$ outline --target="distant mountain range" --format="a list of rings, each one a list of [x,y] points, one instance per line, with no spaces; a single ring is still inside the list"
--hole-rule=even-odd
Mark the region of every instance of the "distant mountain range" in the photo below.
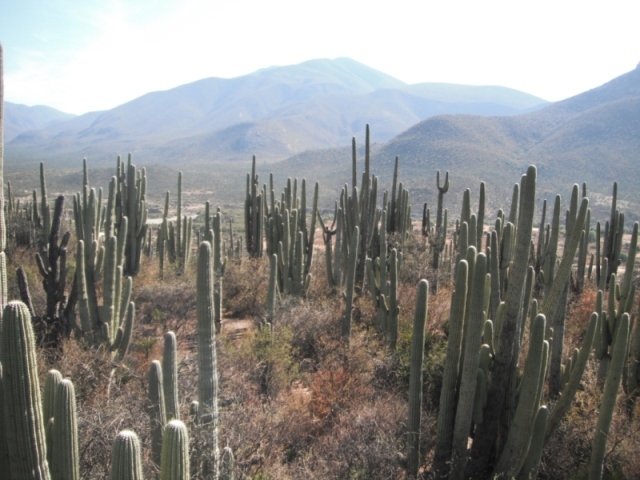
[[[75,117],[74,115],[62,112],[47,106],[29,106],[5,102],[4,140],[8,143],[20,134],[25,132],[49,127],[55,124],[69,120]]]
[[[268,161],[279,160],[307,150],[337,147],[347,144],[368,122],[375,126],[376,141],[387,141],[421,120],[440,114],[514,115],[544,107],[548,102],[531,95],[504,87],[485,87],[430,83],[409,85],[346,57],[333,60],[313,60],[296,65],[263,69],[248,75],[230,79],[209,78],[161,92],[150,93],[108,111],[88,113],[74,118],[61,114],[58,122],[28,124],[26,113],[7,108],[7,122],[23,125],[23,130],[6,136],[8,160],[56,160],[55,165],[76,164],[82,157],[112,162],[116,155],[131,152],[140,163],[183,161],[248,160],[253,153]]]
[[[350,142],[355,135],[361,150],[365,123],[371,124],[373,170],[380,178],[380,189],[388,188],[395,156],[400,157],[400,178],[410,191],[416,216],[423,202],[436,202],[435,171],[450,171],[451,187],[445,201],[456,218],[463,189],[469,187],[476,199],[480,181],[486,181],[490,213],[509,204],[511,188],[530,163],[538,166],[538,198],[551,200],[559,192],[566,200],[574,183],[586,182],[594,212],[601,220],[608,207],[613,181],[619,184],[620,207],[631,219],[640,219],[640,198],[636,193],[640,180],[640,67],[594,89],[553,104],[527,94],[502,87],[478,87],[443,84],[410,85],[344,57],[336,60],[315,60],[293,66],[269,68],[235,79],[210,78],[162,92],[151,93],[111,110],[54,120],[43,126],[34,121],[32,130],[26,116],[21,121],[10,103],[6,109],[7,125],[27,125],[27,130],[12,138],[6,133],[5,166],[11,170],[35,169],[34,162],[46,160],[48,169],[79,169],[81,157],[88,157],[93,168],[102,168],[107,179],[118,155],[133,152],[135,162],[157,172],[149,188],[174,189],[176,170],[185,170],[190,186],[206,195],[228,195],[213,202],[230,204],[241,199],[251,155],[258,155],[261,180],[272,170],[279,186],[288,175],[320,181],[323,205],[330,206],[340,186],[351,179]],[[51,119],[38,112],[43,123]],[[220,167],[213,167],[211,161],[220,161]]]
[[[585,182],[595,218],[604,220],[609,208],[613,183],[618,182],[619,206],[631,220],[640,220],[640,197],[636,194],[640,179],[640,64],[636,69],[594,89],[525,114],[508,116],[436,115],[420,122],[385,143],[376,145],[372,150],[372,169],[379,177],[379,189],[389,188],[395,157],[400,158],[400,178],[410,190],[416,216],[424,201],[434,205],[437,198],[436,171],[450,171],[451,187],[445,199],[455,219],[458,215],[463,191],[470,187],[473,199],[477,200],[480,182],[485,181],[490,215],[500,208],[509,205],[513,186],[531,163],[538,168],[538,200],[552,200],[558,193],[567,201],[573,184]],[[272,166],[277,178],[292,175],[320,180],[323,189],[336,195],[339,187],[351,178],[350,148],[305,152]],[[372,123],[372,138],[377,139],[377,127]],[[361,147],[363,130],[361,126],[358,137]]]

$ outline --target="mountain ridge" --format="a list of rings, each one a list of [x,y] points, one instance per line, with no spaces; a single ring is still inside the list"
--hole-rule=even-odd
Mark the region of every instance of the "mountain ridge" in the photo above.
[[[44,159],[53,154],[58,157],[81,155],[105,159],[129,151],[139,152],[149,160],[161,162],[171,161],[179,147],[191,142],[182,158],[186,161],[238,160],[256,152],[253,147],[261,146],[265,149],[257,153],[273,162],[309,149],[338,147],[348,140],[367,122],[378,124],[381,142],[387,140],[424,118],[441,113],[471,113],[508,115],[546,104],[543,99],[502,87],[476,87],[452,86],[447,89],[440,84],[419,84],[412,86],[349,58],[332,59],[319,59],[283,67],[272,67],[231,79],[207,78],[160,92],[151,92],[107,111],[90,113],[35,131],[24,132],[7,144],[8,158]],[[269,142],[259,140],[262,131],[272,133],[273,139]],[[223,143],[212,143],[211,138],[223,138]]]

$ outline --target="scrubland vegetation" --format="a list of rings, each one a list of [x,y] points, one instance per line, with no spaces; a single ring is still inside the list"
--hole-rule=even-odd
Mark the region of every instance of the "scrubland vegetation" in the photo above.
[[[410,196],[396,181],[389,195],[376,194],[377,179],[369,170],[367,143],[364,175],[354,173],[333,215],[317,214],[316,200],[308,203],[301,183],[289,183],[283,191],[256,176],[255,165],[247,178],[246,226],[231,234],[222,214],[202,205],[200,217],[183,216],[182,184],[175,199],[168,198],[161,226],[145,226],[144,174],[121,162],[102,204],[92,195],[88,168],[73,209],[50,210],[43,170],[39,198],[20,200],[5,192],[6,242],[0,255],[4,268],[2,299],[23,299],[30,307],[11,302],[4,310],[1,331],[3,423],[0,438],[0,472],[11,472],[12,478],[249,478],[253,479],[536,478],[638,478],[640,438],[636,400],[639,391],[640,329],[637,321],[635,264],[638,226],[625,226],[614,192],[610,219],[597,223],[590,217],[586,189],[572,188],[564,211],[559,199],[548,210],[536,202],[536,170],[532,166],[516,183],[511,203],[498,212],[486,212],[483,186],[476,201],[468,189],[459,215],[444,211],[450,175],[438,178],[438,211],[409,212]],[[21,348],[37,363],[22,369],[5,352],[19,342],[12,325],[36,332]],[[55,387],[52,415],[47,415],[52,368],[73,382],[76,401],[62,402],[62,387]],[[62,431],[67,419],[77,423],[77,448]],[[13,428],[13,416],[30,421],[29,433]],[[19,442],[30,455],[16,455],[12,442]],[[77,459],[77,470],[72,466],[61,467],[62,458]],[[15,378],[33,388],[12,390]],[[130,314],[127,274],[132,278]],[[27,278],[30,296],[17,278]],[[59,247],[62,259],[50,254]]]

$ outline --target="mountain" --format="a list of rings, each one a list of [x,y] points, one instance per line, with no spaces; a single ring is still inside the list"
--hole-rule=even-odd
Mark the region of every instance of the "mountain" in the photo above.
[[[29,106],[5,102],[4,107],[5,120],[4,127],[4,138],[5,142],[9,142],[23,132],[45,128],[56,123],[72,119],[75,115],[62,112],[47,106]]]
[[[507,117],[488,117],[453,115],[434,116],[415,125],[388,142],[374,155],[373,164],[383,171],[391,170],[394,157],[399,155],[404,177],[417,194],[412,200],[421,202],[435,199],[435,170],[451,171],[451,193],[448,198],[459,199],[464,188],[468,187],[477,190],[480,180],[484,181],[504,206],[503,199],[509,198],[509,190],[530,163],[538,166],[539,197],[551,199],[557,192],[567,197],[574,182],[586,182],[589,191],[596,193],[591,198],[592,207],[603,209],[608,205],[613,182],[618,181],[619,194],[631,209],[640,212],[640,203],[635,192],[640,180],[640,67],[599,87],[527,114]],[[428,183],[424,185],[424,172],[428,172]]]
[[[247,160],[253,153],[267,160],[280,160],[309,149],[332,148],[344,145],[368,123],[373,124],[379,141],[386,141],[421,120],[441,113],[470,113],[482,115],[511,115],[544,106],[545,101],[527,94],[502,87],[472,87],[459,85],[431,84],[410,85],[348,58],[314,60],[291,66],[266,68],[244,76],[230,79],[208,78],[166,91],[150,93],[108,111],[88,113],[68,121],[23,133],[7,144],[7,159],[56,159],[61,162],[84,157],[112,162],[118,153],[133,152],[142,163],[157,162],[219,160]]]

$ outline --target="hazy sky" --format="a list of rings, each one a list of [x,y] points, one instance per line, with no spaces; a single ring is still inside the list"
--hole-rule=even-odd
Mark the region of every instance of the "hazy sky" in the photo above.
[[[150,91],[163,90],[211,76],[230,78],[270,66],[295,64],[314,58],[350,57],[408,83],[433,82],[507,86],[555,101],[586,91],[636,67],[640,59],[640,31],[635,1],[626,0],[591,1],[539,0],[396,0],[392,1],[336,0],[309,1],[299,0],[0,0],[0,39],[5,51],[5,100],[30,105],[44,104],[75,114],[112,108]]]

